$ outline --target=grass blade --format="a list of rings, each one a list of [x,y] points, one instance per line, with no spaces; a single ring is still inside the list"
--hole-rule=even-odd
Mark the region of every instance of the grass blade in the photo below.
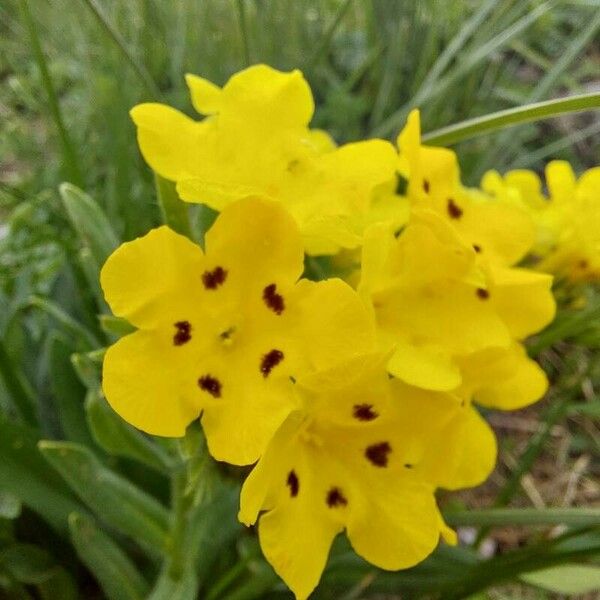
[[[82,0],[93,14],[105,33],[112,41],[130,65],[139,79],[151,96],[157,99],[161,97],[161,93],[158,87],[147,70],[133,55],[128,48],[125,42],[120,34],[104,14],[97,0]]]
[[[513,126],[545,119],[553,118],[568,113],[581,112],[600,108],[600,93],[588,93],[564,98],[555,99],[513,108],[468,120],[433,131],[423,135],[423,141],[432,145],[451,145],[461,141]]]
[[[0,375],[11,397],[16,414],[26,423],[32,425],[37,423],[36,415],[35,402],[34,394],[22,372],[17,367],[8,352],[2,340],[0,338]]]
[[[339,5],[338,9],[325,33],[324,33],[320,42],[315,49],[315,50],[306,63],[305,70],[309,71],[317,65],[326,52],[330,45],[336,30],[344,17],[352,2],[352,0],[346,0]]]
[[[78,555],[82,561],[95,576],[109,600],[141,600],[147,597],[148,585],[135,565],[123,551],[107,534],[102,531],[92,519],[78,513],[74,513],[69,516],[69,525],[72,541]]]
[[[470,72],[476,66],[493,53],[504,46],[534,23],[538,18],[549,10],[556,0],[549,0],[530,12],[471,53],[466,54],[465,58],[454,71],[439,80],[437,84],[424,98],[438,97],[452,85]],[[373,135],[377,137],[384,137],[393,133],[403,125],[407,114],[412,105],[408,104],[399,109],[374,129]]]
[[[561,524],[573,527],[579,527],[594,526],[600,524],[600,508],[550,508],[541,510],[536,508],[494,508],[492,509],[450,511],[444,513],[444,518],[450,526],[484,526],[489,527],[493,526],[530,525],[556,525]]]
[[[48,104],[58,132],[62,148],[64,168],[69,180],[79,186],[83,185],[83,179],[77,156],[71,139],[65,126],[57,95],[54,86],[37,33],[36,26],[29,8],[29,0],[21,0],[20,7],[22,18],[29,35],[32,51],[39,70],[48,99]]]

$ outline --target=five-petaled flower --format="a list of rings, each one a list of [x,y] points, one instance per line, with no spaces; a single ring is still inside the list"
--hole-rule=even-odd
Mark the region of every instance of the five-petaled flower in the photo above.
[[[169,106],[153,103],[140,104],[130,112],[137,127],[141,151],[149,165],[162,176],[177,183],[177,189],[182,199],[206,204],[219,211],[233,201],[253,194],[279,201],[293,217],[300,229],[307,252],[311,254],[331,254],[342,248],[352,248],[360,245],[364,226],[370,220],[371,195],[376,187],[393,179],[397,157],[392,144],[382,140],[370,140],[337,147],[323,131],[309,129],[308,124],[314,112],[314,102],[309,86],[300,72],[283,73],[264,65],[255,65],[236,74],[221,88],[193,74],[186,77],[194,107],[205,118],[200,121],[193,120]]]
[[[103,386],[108,401],[123,418],[148,433],[166,436],[182,436],[190,422],[202,415],[202,422],[213,457],[235,464],[251,464],[258,459],[275,430],[297,404],[293,380],[309,372],[330,367],[373,343],[374,331],[366,310],[355,292],[338,278],[316,283],[300,279],[303,269],[303,245],[294,220],[278,205],[269,201],[249,198],[235,203],[223,211],[206,236],[206,253],[196,244],[166,227],[155,229],[144,237],[122,245],[109,259],[101,272],[102,287],[113,312],[139,328],[108,349],[104,363]]]

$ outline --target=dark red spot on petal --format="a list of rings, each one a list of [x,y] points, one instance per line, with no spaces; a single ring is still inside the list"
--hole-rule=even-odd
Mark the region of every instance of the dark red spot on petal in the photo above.
[[[457,205],[454,199],[450,198],[447,202],[447,211],[450,218],[455,219],[460,219],[463,214],[463,210]]]
[[[354,405],[353,410],[353,417],[361,421],[371,421],[375,419],[379,416],[377,412],[373,410],[373,405],[364,403],[366,404],[360,404]]]
[[[276,284],[272,283],[265,287],[263,291],[263,299],[268,308],[270,309],[278,315],[280,315],[284,311],[285,307],[284,298],[277,292],[277,288]]]
[[[222,386],[219,380],[214,377],[210,375],[204,375],[198,379],[198,384],[201,389],[216,398],[220,398],[221,394]]]
[[[414,466],[414,465],[410,463],[406,463],[405,462],[404,467],[408,469],[412,469]]]
[[[589,264],[587,260],[583,259],[578,262],[578,266],[582,269],[587,269],[589,266]]]
[[[477,244],[473,244],[473,248],[476,253],[481,253],[482,251],[482,250],[481,246]]]
[[[296,497],[299,492],[299,480],[294,470],[291,470],[288,475],[286,484],[290,489],[290,493],[291,497]]]
[[[481,300],[485,300],[489,299],[490,295],[489,291],[483,288],[477,288],[476,293],[477,297],[481,299]]]
[[[429,193],[430,189],[430,185],[429,181],[425,179],[423,182],[423,190],[426,192],[424,193]]]
[[[388,456],[392,450],[390,444],[386,441],[368,446],[365,452],[366,458],[374,465],[378,467],[386,467],[388,464]]]
[[[336,487],[332,487],[329,491],[326,499],[327,505],[331,508],[342,506],[347,506],[348,502],[340,489]]]
[[[227,277],[227,271],[220,266],[216,266],[212,271],[205,271],[202,276],[202,280],[205,288],[212,290],[216,289],[224,283]]]
[[[174,324],[176,331],[173,337],[173,341],[174,345],[179,346],[185,344],[191,340],[191,324],[187,321],[179,321]]]
[[[277,349],[273,349],[263,356],[261,361],[260,370],[264,378],[268,377],[274,367],[278,365],[284,358],[283,352]]]

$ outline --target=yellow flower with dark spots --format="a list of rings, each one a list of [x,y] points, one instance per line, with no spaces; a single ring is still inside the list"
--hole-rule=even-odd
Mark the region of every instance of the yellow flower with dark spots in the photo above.
[[[499,200],[478,190],[464,187],[461,183],[457,155],[449,149],[429,146],[421,144],[420,119],[418,109],[410,113],[405,127],[398,138],[400,171],[408,180],[408,196],[413,206],[434,210],[451,223],[466,243],[471,244],[479,256],[480,260],[495,265],[509,266],[518,263],[533,247],[535,240],[535,230],[533,221],[527,210],[516,202],[510,203]]]
[[[318,583],[334,538],[344,529],[356,553],[376,566],[391,570],[407,568],[423,560],[438,544],[441,537],[455,544],[456,536],[444,523],[436,504],[434,492],[439,480],[462,468],[462,446],[475,447],[477,440],[469,440],[470,432],[460,424],[466,420],[459,400],[447,394],[438,394],[412,388],[398,381],[390,381],[384,370],[385,356],[377,354],[355,358],[330,370],[298,379],[297,388],[301,403],[298,410],[290,415],[274,436],[265,453],[247,479],[242,490],[239,519],[249,526],[258,520],[259,539],[265,556],[299,600],[306,599]]]
[[[461,361],[466,357],[490,348],[509,349],[514,339],[521,339],[539,330],[554,317],[555,305],[551,292],[551,278],[546,275],[516,268],[494,267],[479,262],[476,250],[464,240],[454,227],[433,210],[414,210],[410,222],[397,238],[380,227],[373,227],[367,234],[363,249],[361,281],[358,289],[372,309],[376,320],[381,345],[393,351],[387,367],[391,373],[412,385],[434,390],[454,390],[463,384]]]
[[[186,201],[204,203],[219,211],[235,200],[251,195],[259,195],[279,201],[293,217],[300,229],[308,254],[333,254],[341,248],[354,248],[360,246],[374,188],[394,179],[397,157],[394,147],[384,140],[373,140],[347,144],[338,148],[325,133],[307,128],[314,110],[312,94],[300,71],[281,72],[264,65],[255,65],[236,74],[221,88],[197,76],[187,76],[194,108],[207,118],[197,122],[167,105],[152,103],[138,105],[130,112],[137,127],[140,149],[148,164],[163,177],[176,182],[179,195]]]
[[[303,269],[303,243],[293,219],[276,203],[259,199],[247,199],[233,204],[222,212],[206,235],[206,252],[186,238],[163,226],[115,250],[100,273],[102,286],[113,313],[139,328],[109,348],[104,362],[103,389],[110,404],[126,421],[151,434],[182,437],[188,424],[201,415],[210,451],[215,458],[236,464],[250,464],[258,459],[275,430],[296,406],[294,380],[307,373],[329,367],[373,346],[374,332],[369,316],[357,294],[341,280],[333,279],[317,283],[299,279]]]

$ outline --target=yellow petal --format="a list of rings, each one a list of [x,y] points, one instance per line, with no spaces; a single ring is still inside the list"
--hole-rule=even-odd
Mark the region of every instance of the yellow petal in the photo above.
[[[194,121],[180,112],[168,106],[155,103],[147,103],[138,105],[131,110],[130,114],[137,127],[137,134],[140,150],[145,160],[153,170],[165,178],[174,181],[191,177],[196,169],[197,162],[200,158],[200,139],[205,125]]]
[[[571,166],[568,162],[555,160],[547,164],[545,172],[548,189],[553,202],[572,202],[575,191],[576,183],[576,178]]]
[[[152,435],[175,437],[183,436],[188,425],[200,415],[200,408],[197,398],[192,355],[186,347],[173,347],[171,330],[154,332],[140,330],[121,339],[107,350],[103,367],[103,391],[110,405],[127,422]]]
[[[195,306],[200,302],[201,286],[201,275],[203,271],[203,253],[199,246],[164,225],[135,240],[121,245],[108,259],[101,272],[101,283],[106,299],[114,314],[126,319],[136,326],[152,327],[165,322],[169,325],[195,312]]]
[[[480,381],[472,385],[475,401],[487,407],[505,410],[515,410],[525,407],[542,398],[548,387],[547,376],[537,363],[528,357],[523,347],[519,344],[514,344],[510,349],[496,349],[469,357],[463,367],[464,378],[466,382],[473,380]]]
[[[297,310],[303,314],[303,318],[296,320],[297,325],[290,323],[290,335],[297,340],[299,345],[304,348],[304,355],[312,370],[323,370],[359,354],[369,353],[375,351],[375,327],[371,316],[357,294],[348,284],[338,279],[331,279],[316,283],[301,279],[298,285]]]
[[[477,252],[485,259],[501,265],[513,265],[522,259],[531,249],[535,240],[535,230],[533,220],[525,210],[517,206],[487,198],[483,199],[468,191],[466,201],[462,206],[462,213],[459,219],[455,220],[454,224],[468,242],[477,248]]]
[[[304,256],[303,247],[297,226],[292,218],[281,206],[274,202],[251,197],[233,204],[223,211],[205,237],[207,253],[228,265],[230,275],[241,286],[248,289],[263,288],[271,282],[283,279],[293,282],[302,274]]]
[[[440,347],[421,345],[398,339],[395,344],[394,352],[387,365],[389,372],[409,384],[427,389],[443,391],[452,390],[458,387],[461,382],[461,376],[460,369],[447,351]]]
[[[299,70],[294,70],[288,73],[279,71],[263,64],[258,64],[250,67],[232,76],[223,88],[222,93],[222,113],[236,113],[252,118],[256,117],[273,127],[286,126],[300,126],[307,125],[311,118],[314,111],[314,103],[310,87]]]
[[[219,112],[221,106],[222,92],[218,86],[208,80],[192,74],[187,74],[185,77],[191,96],[192,103],[195,109],[199,114],[208,115]]]
[[[553,320],[556,310],[556,305],[552,292],[552,277],[548,275],[534,272],[526,269],[493,268],[489,273],[492,281],[490,301],[509,329],[512,336],[521,339],[540,330]]]
[[[369,499],[350,512],[347,527],[348,536],[353,547],[358,554],[373,564],[383,569],[394,570],[408,568],[418,563],[434,550],[439,541],[440,529],[436,504],[432,489],[423,484],[403,482],[399,479],[396,484],[388,481],[385,485],[375,485],[371,482]]]
[[[330,520],[314,514],[310,504],[301,502],[291,503],[287,510],[277,507],[263,516],[258,527],[260,544],[265,556],[276,572],[285,582],[299,600],[306,600],[317,585],[327,562],[329,551],[334,538],[342,529]],[[306,527],[299,527],[299,523],[306,523]]]
[[[447,442],[450,446],[459,450],[458,454],[449,463],[445,478],[439,482],[439,486],[452,490],[476,486],[483,482],[493,470],[496,462],[497,452],[497,444],[494,432],[487,423],[478,413],[475,409],[467,405],[446,431]]]

